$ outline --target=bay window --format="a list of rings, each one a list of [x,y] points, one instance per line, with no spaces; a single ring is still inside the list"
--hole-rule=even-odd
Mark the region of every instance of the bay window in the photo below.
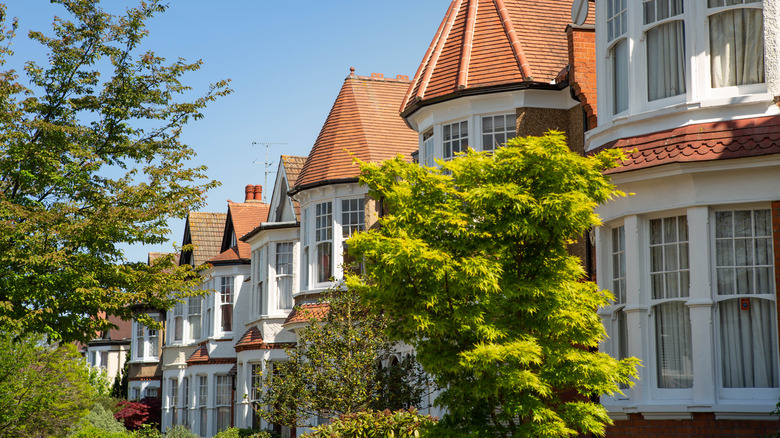
[[[711,86],[714,88],[761,83],[764,83],[764,30],[762,4],[762,0],[708,0],[709,45],[711,76]]]
[[[442,126],[443,138],[443,159],[448,160],[454,158],[455,154],[466,151],[469,145],[468,138],[468,121],[463,121]]]
[[[191,428],[189,421],[189,408],[190,404],[189,395],[189,378],[185,376],[182,380],[182,398],[183,402],[182,405],[181,424],[187,426],[185,427]]]
[[[184,302],[179,302],[175,304],[174,313],[174,331],[173,342],[182,342],[184,334]]]
[[[715,212],[716,293],[721,353],[721,364],[722,384],[724,388],[773,388],[778,387],[774,276],[774,258],[772,248],[771,214],[769,210],[733,210]]]
[[[234,295],[233,291],[234,283],[234,277],[230,276],[220,277],[220,304],[221,326],[221,330],[224,332],[232,332],[233,304]]]
[[[626,304],[626,253],[625,230],[625,226],[620,226],[612,229],[611,236],[611,247],[612,273],[611,277],[612,289],[614,296],[614,300],[611,317],[612,335],[612,354],[619,359],[623,359],[628,357],[628,336],[626,315],[624,311]],[[623,389],[627,386],[621,386]]]
[[[208,421],[208,412],[207,408],[208,398],[208,380],[207,376],[198,376],[198,391],[197,402],[199,417],[199,430],[200,436],[205,436],[209,433],[207,427]]]
[[[190,340],[195,341],[201,338],[201,326],[202,298],[198,297],[189,297],[188,302],[188,316],[189,334]]]
[[[266,294],[266,278],[267,274],[266,253],[267,247],[264,246],[254,252],[253,256],[254,272],[253,274],[255,279],[254,284],[254,300],[255,314],[258,316],[264,315],[268,312],[265,306]]]
[[[171,412],[171,425],[179,424],[178,408],[179,398],[179,394],[178,379],[174,378],[169,379],[170,385],[170,389],[169,408]]]
[[[482,151],[491,151],[498,147],[505,145],[506,141],[516,136],[516,114],[505,114],[507,115],[487,116],[481,117],[482,127]]]
[[[310,245],[309,240],[309,212],[310,208],[304,208],[302,214],[302,225],[301,229],[303,245],[301,253],[301,267],[300,271],[301,275],[301,290],[308,290],[310,286],[309,283],[309,249]]]
[[[343,245],[343,264],[345,270],[349,269],[356,273],[360,273],[363,269],[362,264],[348,254],[348,245],[345,241],[351,237],[354,233],[364,231],[365,229],[365,212],[364,199],[360,198],[358,199],[346,199],[341,201],[341,222]]]
[[[319,203],[315,207],[315,231],[316,257],[316,264],[317,282],[320,283],[328,282],[333,276],[333,262],[332,258],[333,246],[332,242],[333,238],[333,231],[332,202]]]
[[[157,329],[146,327],[139,322],[135,321],[134,324],[135,325],[134,338],[132,341],[135,345],[135,355],[134,360],[144,361],[145,360],[157,360],[159,355],[159,334]],[[156,315],[149,315],[152,319],[156,320],[160,317]]]
[[[646,37],[648,100],[652,101],[685,93],[686,87],[685,25],[683,19],[683,0],[643,0],[643,31]]]
[[[293,306],[292,292],[293,280],[293,242],[281,242],[276,244],[276,262],[275,266],[276,270],[277,306],[278,309],[291,309]]]
[[[422,134],[422,151],[420,163],[425,166],[430,167],[435,166],[434,157],[434,148],[435,146],[433,133],[433,129],[429,129]]]
[[[232,386],[231,377],[227,375],[215,375],[215,382],[216,389],[215,394],[215,412],[216,422],[215,420],[216,434],[227,429],[231,426],[230,406],[231,402],[231,390]]]
[[[612,81],[612,96],[613,114],[619,113],[628,109],[628,39],[626,38],[627,26],[626,0],[608,0],[607,3],[607,42],[609,45],[608,51],[611,65]]]

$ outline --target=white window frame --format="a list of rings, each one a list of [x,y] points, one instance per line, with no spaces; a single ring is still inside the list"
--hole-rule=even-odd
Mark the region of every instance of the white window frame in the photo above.
[[[293,306],[294,275],[295,245],[294,241],[282,241],[274,243],[275,255],[274,273],[275,275],[274,286],[276,298],[275,303],[276,310],[290,310]],[[280,283],[285,280],[289,281],[289,291],[286,292],[282,290]],[[282,305],[285,298],[289,298],[289,302],[290,306],[283,307]],[[282,295],[286,293],[288,297]]]
[[[311,235],[309,227],[311,226],[310,219],[311,221],[310,213],[311,207],[307,207],[302,210],[301,232],[302,236],[301,242],[302,244],[300,269],[301,275],[301,279],[299,288],[301,292],[309,290],[311,282],[311,264],[310,241]]]
[[[168,402],[168,408],[170,413],[171,425],[180,424],[181,419],[179,417],[179,387],[178,378],[174,377],[169,379],[169,389],[170,387]]]
[[[444,160],[450,160],[454,158],[458,152],[465,152],[469,148],[471,143],[469,137],[472,130],[469,125],[471,124],[469,119],[465,119],[443,124],[441,128],[442,132],[441,140],[442,148],[442,156]],[[456,137],[452,134],[456,125],[458,129],[458,136]],[[465,136],[463,134],[463,127],[467,128]],[[453,146],[457,144],[458,148],[456,152],[453,147]],[[449,138],[447,138],[447,129],[449,128]],[[449,146],[450,153],[447,152]]]
[[[607,17],[606,21],[607,31],[607,47],[606,51],[607,55],[607,67],[606,71],[610,86],[608,90],[605,90],[605,94],[609,96],[607,100],[611,114],[616,116],[627,112],[630,107],[629,89],[630,73],[629,67],[631,59],[631,40],[628,36],[629,21],[628,4],[629,0],[607,0]],[[617,57],[615,53],[619,44],[625,44],[626,56],[626,88],[625,90],[627,103],[625,108],[618,111],[616,101],[618,96],[616,70]],[[620,11],[615,12],[614,7],[619,7]],[[610,14],[610,9],[613,9],[612,14]]]
[[[339,263],[341,273],[343,278],[344,268],[344,258],[348,246],[346,242],[354,233],[365,231],[366,227],[365,220],[365,197],[349,197],[347,198],[340,198],[338,201],[339,211],[338,216],[339,220],[338,227],[341,231],[339,234],[340,240],[339,250],[336,259]],[[349,204],[347,210],[345,210],[345,203]],[[361,262],[358,267],[362,271],[362,263]],[[352,209],[354,202],[356,209]],[[349,217],[344,216],[349,213]]]
[[[185,338],[192,342],[198,341],[203,335],[203,318],[202,314],[203,304],[203,298],[199,297],[189,297],[186,304],[187,306],[187,325],[186,323],[187,333]],[[196,337],[193,327],[197,320],[198,332]]]
[[[216,277],[219,284],[219,289],[216,295],[219,299],[218,324],[221,334],[232,333],[234,329],[234,308],[236,293],[235,276],[222,276]],[[225,308],[229,308],[230,319],[230,325],[227,330],[224,319],[223,321],[226,312]]]
[[[232,385],[232,376],[225,374],[216,374],[214,377],[214,399],[215,401],[213,413],[214,435],[231,427],[231,415],[230,415],[232,399],[231,395]],[[221,419],[221,413],[223,416],[226,409],[228,414]],[[228,424],[219,424],[226,420]]]
[[[336,264],[333,256],[335,244],[334,243],[334,217],[336,214],[334,206],[335,200],[331,200],[319,201],[315,203],[314,226],[314,243],[313,248],[314,252],[312,273],[315,275],[314,284],[318,287],[326,287],[332,283],[329,278],[320,281],[320,262],[319,257],[320,253],[319,246],[326,244],[330,244],[330,256],[329,260],[331,277],[335,277],[336,273]],[[328,206],[329,210],[325,210],[325,206]]]
[[[188,302],[177,302],[174,307],[172,314],[171,334],[170,337],[172,344],[180,344],[184,343],[186,338],[185,327],[185,305],[188,305]]]
[[[433,127],[430,127],[420,134],[420,143],[421,147],[419,159],[419,164],[424,166],[431,167],[435,166],[435,139]]]
[[[268,270],[267,255],[267,245],[264,245],[253,251],[253,275],[254,279],[253,284],[253,297],[252,302],[253,314],[257,317],[261,317],[268,314],[267,293],[267,274]]]
[[[476,117],[479,130],[477,137],[479,138],[480,150],[485,151],[494,151],[499,147],[505,146],[507,141],[517,136],[517,117],[516,113],[498,113],[494,114],[487,114]],[[499,117],[504,118],[504,129],[500,131],[495,131],[495,119]],[[490,120],[491,126],[491,132],[485,132],[486,120]],[[486,139],[490,137],[491,148],[486,148]],[[496,140],[497,135],[503,136],[503,141]],[[499,145],[494,144],[499,141]]]
[[[150,362],[159,360],[160,335],[158,330],[148,328],[134,319],[132,330],[133,330],[132,347],[132,360],[138,362]],[[159,321],[159,314],[154,313],[150,313],[149,317],[155,320]],[[158,347],[154,348],[153,343],[156,339]],[[144,354],[138,355],[139,347]]]
[[[208,376],[204,375],[198,375],[198,385],[196,395],[196,404],[198,415],[198,431],[200,436],[207,436],[209,419],[208,400],[209,393],[208,388]]]

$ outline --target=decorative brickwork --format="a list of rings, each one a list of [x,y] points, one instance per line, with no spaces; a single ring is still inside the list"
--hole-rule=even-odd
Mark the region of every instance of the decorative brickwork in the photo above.
[[[780,424],[776,421],[744,420],[717,420],[713,413],[693,413],[692,419],[682,420],[645,420],[641,414],[629,414],[629,420],[615,421],[615,425],[607,428],[606,438],[636,438],[651,437],[655,438],[710,437],[763,437],[780,429]]]
[[[595,42],[595,26],[589,25],[583,26],[568,26],[566,30],[568,39],[568,52],[570,69],[569,76],[570,85],[575,95],[580,101],[586,114],[588,122],[588,130],[597,127],[597,84]]]

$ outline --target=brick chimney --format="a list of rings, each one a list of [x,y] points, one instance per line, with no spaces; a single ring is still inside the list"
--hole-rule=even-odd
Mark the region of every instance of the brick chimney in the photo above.
[[[261,203],[263,199],[262,192],[262,185],[255,185],[254,188],[254,199],[257,201],[261,201]]]
[[[595,34],[595,26],[591,24],[584,24],[579,26],[569,25],[566,29],[568,41],[568,52],[570,69],[569,81],[575,96],[581,102],[587,117],[588,123],[587,129],[594,129],[597,125],[597,88]],[[590,10],[592,17],[594,11]],[[589,2],[592,10],[592,2]]]
[[[254,185],[247,185],[245,188],[245,202],[250,201],[255,199],[254,190]]]

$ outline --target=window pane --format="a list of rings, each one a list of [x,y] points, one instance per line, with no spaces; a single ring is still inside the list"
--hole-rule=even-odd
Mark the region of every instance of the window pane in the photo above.
[[[723,386],[729,388],[773,388],[778,386],[777,365],[776,335],[774,331],[775,305],[773,301],[750,298],[726,300],[719,303],[720,322],[722,382]]]
[[[318,270],[317,272],[318,276],[317,278],[318,282],[328,282],[332,276],[332,262],[331,258],[332,250],[332,246],[330,242],[325,242],[317,245],[317,264]]]
[[[691,344],[692,346],[689,310],[683,302],[676,301],[662,304],[655,306],[656,350],[658,388],[692,388],[693,378]]]
[[[733,235],[732,227],[733,227],[732,220],[733,222],[732,212],[716,212],[716,237],[719,238],[732,237]]]
[[[686,93],[686,67],[684,26],[683,21],[678,20],[664,23],[647,30],[646,34],[647,42],[647,57],[651,61],[647,63],[648,93],[648,100],[651,101]]]
[[[711,84],[712,88],[761,83],[765,82],[764,75],[764,41],[763,14],[761,10],[752,8],[748,9],[739,8],[725,11],[709,16],[709,35],[711,71]]]

